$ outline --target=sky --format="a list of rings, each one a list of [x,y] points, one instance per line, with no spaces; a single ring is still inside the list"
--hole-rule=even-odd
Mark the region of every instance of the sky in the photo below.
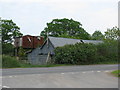
[[[111,28],[115,26],[118,26],[118,1],[120,0],[0,0],[0,16],[2,19],[6,19],[10,20],[11,19],[20,27],[20,31],[25,35],[30,35],[39,36],[41,31],[46,27],[46,23],[48,23],[52,21],[54,19],[61,19],[65,18],[72,19],[81,23],[83,28],[90,34],[94,33],[94,31],[98,30],[102,32],[104,34],[105,30],[106,32],[108,28]]]

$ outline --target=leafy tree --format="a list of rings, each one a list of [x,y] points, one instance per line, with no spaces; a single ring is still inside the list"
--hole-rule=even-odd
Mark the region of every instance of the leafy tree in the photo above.
[[[12,44],[14,38],[17,37],[22,36],[22,34],[19,30],[21,29],[11,20],[1,20],[0,18],[0,34],[2,38],[1,42],[2,44],[2,54],[11,55],[13,55],[14,51],[14,46]]]
[[[107,31],[105,33],[105,38],[109,40],[117,40],[119,36],[120,32],[119,28],[117,28],[116,26],[111,29],[107,29]]]
[[[103,40],[104,39],[104,35],[99,31],[95,31],[92,35],[92,39],[95,40]]]
[[[4,54],[12,56],[14,55],[14,46],[10,43],[2,43],[2,54]]]
[[[13,42],[13,38],[24,35],[19,31],[21,29],[11,20],[0,20],[0,33],[2,36],[2,43],[12,43]]]
[[[45,36],[46,38],[47,34],[50,36],[59,37],[63,37],[76,38],[85,39],[89,39],[89,34],[82,28],[82,24],[80,22],[76,21],[72,20],[74,19],[69,19],[63,18],[65,19],[53,19],[52,22],[48,23],[47,22],[47,27],[41,32],[41,36]]]

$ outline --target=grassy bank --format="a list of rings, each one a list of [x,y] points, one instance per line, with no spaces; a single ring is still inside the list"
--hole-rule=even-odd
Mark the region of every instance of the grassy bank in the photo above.
[[[120,70],[116,70],[112,72],[113,75],[117,77],[120,77]]]
[[[54,64],[40,65],[32,65],[19,60],[18,60],[14,57],[3,55],[2,58],[2,68],[29,68],[42,67],[52,67],[65,66],[73,66],[77,64]],[[106,63],[102,63],[90,64],[83,64],[86,65],[98,65],[111,64],[117,64],[117,62],[104,62]]]

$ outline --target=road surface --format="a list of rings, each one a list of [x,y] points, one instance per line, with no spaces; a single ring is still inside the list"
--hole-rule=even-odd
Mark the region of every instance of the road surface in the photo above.
[[[110,72],[118,69],[118,65],[83,65],[81,66],[63,66],[59,67],[39,68],[23,68],[7,69],[3,69],[2,72],[3,72],[1,77],[0,75],[0,78],[2,78],[2,85],[0,85],[1,87],[6,88],[118,88],[118,78],[111,75]]]

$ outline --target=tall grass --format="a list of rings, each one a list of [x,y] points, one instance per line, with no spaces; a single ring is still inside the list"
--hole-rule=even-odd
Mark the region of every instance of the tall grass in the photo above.
[[[2,55],[2,67],[5,68],[9,68],[20,67],[20,62],[18,60],[17,61],[15,57],[8,56],[6,55]]]

